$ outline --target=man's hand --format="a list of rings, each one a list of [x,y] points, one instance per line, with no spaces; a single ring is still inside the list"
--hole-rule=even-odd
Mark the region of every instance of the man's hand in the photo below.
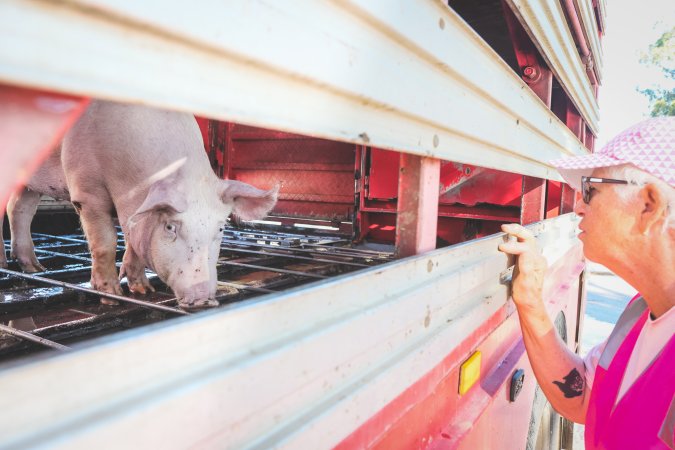
[[[501,227],[503,232],[517,239],[499,245],[499,251],[517,256],[517,260],[513,275],[512,286],[512,294],[514,301],[518,307],[534,308],[541,307],[543,286],[547,265],[546,260],[542,255],[533,234],[525,228],[517,224],[505,224]]]
[[[512,296],[517,307],[523,338],[530,362],[538,382],[548,399],[556,410],[570,420],[584,424],[589,397],[588,388],[585,384],[585,369],[582,359],[568,348],[559,336],[554,325],[549,316],[543,301],[543,287],[547,263],[540,250],[533,234],[525,228],[517,224],[504,224],[501,229],[514,239],[500,245],[499,250],[517,257],[512,280]]]

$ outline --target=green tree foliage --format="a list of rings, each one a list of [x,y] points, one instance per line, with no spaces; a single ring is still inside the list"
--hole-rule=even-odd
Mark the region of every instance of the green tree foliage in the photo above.
[[[666,78],[671,86],[675,85],[675,26],[669,30],[665,32],[657,39],[655,43],[649,46],[649,50],[641,56],[640,61],[641,63],[660,68]],[[637,90],[649,98],[651,109],[651,116],[675,116],[675,86],[668,88],[658,87]]]
[[[638,89],[642,94],[646,95],[652,108],[651,113],[652,117],[663,116],[675,116],[675,26],[661,35],[653,44],[649,46],[649,50],[640,57],[640,63],[660,68],[666,79],[666,83],[671,85],[671,88],[661,86],[650,89]]]

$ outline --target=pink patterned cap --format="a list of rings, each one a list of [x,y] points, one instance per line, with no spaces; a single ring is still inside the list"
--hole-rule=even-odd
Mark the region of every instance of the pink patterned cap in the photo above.
[[[586,155],[562,158],[551,161],[569,185],[576,190],[581,190],[581,176],[590,176],[595,168],[614,166],[629,163],[661,179],[675,188],[675,117],[658,117],[643,121],[627,129],[608,142],[602,149],[595,153]]]

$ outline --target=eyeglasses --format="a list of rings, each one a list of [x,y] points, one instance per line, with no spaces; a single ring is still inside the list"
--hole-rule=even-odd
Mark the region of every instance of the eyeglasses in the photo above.
[[[591,187],[591,183],[598,183],[621,184],[629,184],[630,182],[625,180],[621,180],[604,178],[591,177],[581,176],[582,197],[583,201],[587,204],[589,204],[591,199],[591,193],[595,188]]]

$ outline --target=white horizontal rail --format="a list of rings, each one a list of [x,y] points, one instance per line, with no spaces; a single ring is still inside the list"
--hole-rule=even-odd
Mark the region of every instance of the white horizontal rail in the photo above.
[[[603,30],[606,30],[606,4],[605,0],[599,0],[598,3],[598,8],[599,12],[598,16],[601,26]]]
[[[232,307],[102,338],[62,356],[45,358],[0,371],[0,388],[4,406],[0,410],[0,448],[42,446],[76,448],[185,448],[193,446],[219,448],[331,448],[435,366],[482,323],[506,304],[506,287],[499,284],[498,275],[507,265],[507,257],[496,250],[503,236],[493,236],[281,293],[241,303]],[[572,247],[575,223],[569,215],[532,226],[550,261],[556,261]]]
[[[574,0],[584,32],[587,44],[590,50],[595,72],[599,82],[602,82],[603,64],[603,53],[596,18],[593,9],[592,0]]]
[[[507,0],[518,17],[541,51],[542,55],[583,118],[584,118],[594,135],[598,134],[599,107],[594,95],[592,87],[568,26],[561,6],[559,1],[545,0]]]
[[[413,0],[394,3],[382,0],[297,0],[275,1],[253,0],[170,2],[162,0],[76,0],[52,2],[41,0],[6,0],[0,3],[0,81],[189,111],[210,117],[386,148],[550,179],[561,179],[549,161],[556,157],[587,152],[573,134],[546,108],[527,86],[455,12],[437,0]],[[568,61],[559,61],[555,69],[565,72],[574,69]]]

